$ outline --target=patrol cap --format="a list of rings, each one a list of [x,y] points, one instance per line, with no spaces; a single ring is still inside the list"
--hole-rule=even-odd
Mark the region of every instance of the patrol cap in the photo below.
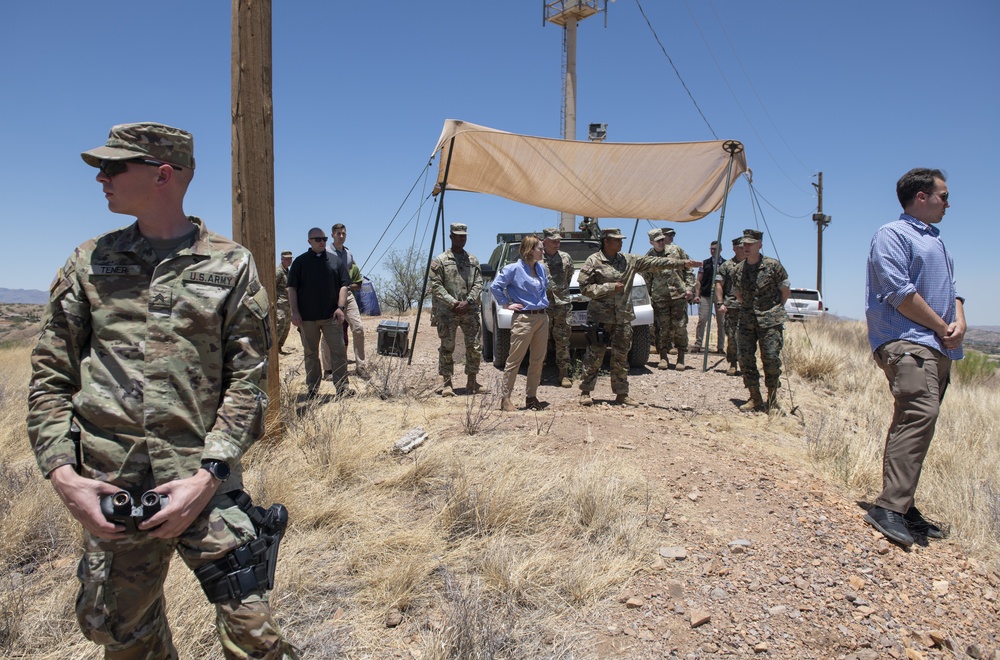
[[[543,231],[543,238],[557,240],[561,240],[561,232],[560,228],[553,227],[551,228],[545,228]]]
[[[648,231],[647,233],[650,241],[656,241],[663,240],[664,238],[663,230],[659,228],[655,228]]]
[[[138,158],[147,158],[191,169],[195,168],[193,137],[189,132],[159,123],[143,122],[112,126],[106,145],[81,153],[83,160],[92,167],[100,167],[100,160],[126,160]]]
[[[601,239],[623,239],[626,237],[621,233],[619,228],[609,228],[601,230]]]
[[[741,236],[736,238],[732,239],[732,243],[733,247],[736,247],[742,245],[742,243],[743,237]]]
[[[281,252],[281,256],[282,258],[287,257],[292,257],[294,252],[287,250]]]
[[[467,225],[460,223],[451,223],[450,226],[450,233],[454,235],[467,235]]]
[[[763,234],[761,231],[750,229],[745,229],[741,241],[741,243],[745,244],[758,242],[762,241]]]
[[[676,230],[672,228],[668,227],[662,230],[664,234],[664,236],[673,236],[676,234]]]

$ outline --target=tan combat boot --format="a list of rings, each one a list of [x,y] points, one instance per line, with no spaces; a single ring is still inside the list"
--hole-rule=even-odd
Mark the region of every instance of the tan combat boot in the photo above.
[[[685,371],[692,368],[685,364],[685,357],[686,353],[684,351],[678,350],[677,356],[677,360],[675,366],[675,371]]]
[[[440,396],[445,397],[451,397],[455,396],[454,390],[453,390],[451,377],[444,377],[442,386],[438,387],[436,391]]]
[[[564,368],[560,368],[560,386],[564,388],[568,388],[572,387],[572,382],[568,374],[568,370]]]
[[[727,377],[728,376],[736,376],[737,374],[737,369],[735,365],[730,365],[726,372]]]
[[[485,394],[490,391],[484,386],[479,384],[476,379],[476,375],[470,374],[467,380],[466,390],[467,394]]]
[[[589,407],[593,405],[593,400],[589,391],[582,391],[580,397],[580,405]]]
[[[628,394],[617,394],[615,401],[616,404],[628,406],[632,407],[636,407],[640,405],[639,402],[631,398],[630,398]]]
[[[503,397],[501,401],[501,410],[507,412],[514,412],[516,409],[509,397]]]
[[[669,353],[662,354],[658,363],[657,368],[661,370],[665,370],[669,369],[670,364],[668,359]]]
[[[767,407],[769,412],[772,411],[776,412],[780,411],[780,405],[778,401],[778,387],[773,389],[767,389]]]
[[[759,386],[749,386],[750,399],[746,403],[739,407],[739,411],[749,412],[763,409],[764,403],[762,399]]]

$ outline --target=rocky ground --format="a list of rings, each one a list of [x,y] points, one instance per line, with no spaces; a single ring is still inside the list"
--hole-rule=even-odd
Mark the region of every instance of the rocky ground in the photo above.
[[[706,657],[716,655],[762,655],[785,658],[1000,658],[1000,581],[988,558],[970,558],[956,540],[919,542],[908,551],[892,544],[861,520],[867,503],[816,475],[802,456],[803,437],[815,409],[833,404],[794,377],[781,391],[785,413],[771,416],[737,411],[747,394],[739,378],[725,376],[722,356],[709,354],[708,371],[702,371],[703,355],[688,354],[689,371],[657,370],[653,364],[630,372],[631,396],[644,403],[638,409],[614,405],[607,376],[602,377],[594,394],[597,405],[588,409],[578,405],[579,390],[555,387],[555,371],[547,367],[539,397],[551,405],[543,412],[497,413],[496,422],[506,430],[536,436],[537,450],[567,457],[605,452],[625,458],[655,487],[647,523],[660,531],[662,543],[645,572],[587,616],[583,629],[573,631],[598,658]],[[412,365],[424,374],[435,374],[437,339],[425,318]],[[497,387],[498,370],[484,363],[480,380]],[[457,433],[465,407],[460,395],[454,399]],[[370,351],[374,353],[377,319],[370,319]],[[523,375],[515,392],[514,403],[523,403]],[[461,396],[464,377],[455,380]]]

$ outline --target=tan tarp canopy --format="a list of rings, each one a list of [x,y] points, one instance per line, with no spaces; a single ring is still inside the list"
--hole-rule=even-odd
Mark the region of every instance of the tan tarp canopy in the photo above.
[[[697,220],[717,210],[724,202],[730,155],[722,146],[733,141],[677,143],[597,143],[526,136],[450,119],[445,124],[435,151],[442,151],[436,190],[440,190],[452,151],[446,189],[488,193],[530,205],[595,218],[637,218],[681,222]],[[734,159],[730,185],[747,169],[745,153],[741,145]]]

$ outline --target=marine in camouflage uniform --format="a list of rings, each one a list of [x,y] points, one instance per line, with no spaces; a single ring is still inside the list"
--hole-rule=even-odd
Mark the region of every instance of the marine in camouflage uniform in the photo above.
[[[692,270],[671,270],[666,272],[651,275],[648,281],[648,287],[652,304],[656,331],[655,342],[657,352],[660,358],[658,369],[669,369],[669,353],[672,348],[676,348],[677,355],[676,370],[686,370],[685,357],[688,347],[688,300],[692,297],[695,284],[695,277]],[[671,228],[665,230],[657,228],[647,232],[652,246],[645,256],[688,260],[690,256],[680,247],[668,242],[676,231]]]
[[[620,252],[623,236],[617,228],[609,228],[601,231],[602,249],[589,257],[580,271],[578,278],[582,293],[590,299],[588,306],[588,321],[592,327],[587,350],[583,360],[580,389],[582,405],[592,405],[591,393],[595,388],[598,373],[609,345],[611,349],[611,385],[618,404],[637,405],[629,396],[628,371],[628,355],[632,338],[631,322],[635,317],[631,296],[630,281],[635,273],[660,273],[672,269],[684,269],[696,263],[674,258],[642,256]]]
[[[106,145],[83,154],[84,161],[102,171],[98,176],[112,211],[136,216],[139,222],[83,243],[59,271],[53,283],[42,333],[33,354],[26,427],[39,467],[83,528],[84,554],[76,571],[81,585],[75,608],[85,637],[104,646],[106,659],[177,658],[167,623],[162,586],[175,549],[191,570],[222,557],[256,536],[252,522],[226,493],[242,489],[240,457],[261,434],[268,400],[265,383],[270,336],[269,304],[249,250],[208,230],[199,218],[184,216],[181,203],[194,166],[191,134],[161,124],[115,125]],[[296,657],[271,616],[266,594],[257,593],[216,605],[218,635],[226,658],[265,658]],[[151,487],[170,501],[134,534],[105,520],[100,510],[99,497],[125,489],[137,496]],[[220,461],[232,469],[222,482]],[[146,239],[144,231],[170,239]]]
[[[558,250],[561,234],[559,228],[548,228],[543,230],[544,261],[548,271],[549,282],[548,295],[549,305],[547,309],[549,320],[549,333],[553,340],[556,360],[560,375],[560,385],[567,388],[573,386],[569,377],[571,327],[569,323],[569,316],[572,309],[569,293],[573,274],[575,269],[572,258],[568,253]]]
[[[761,397],[756,357],[757,346],[760,346],[769,409],[777,409],[777,391],[780,386],[781,366],[781,352],[783,344],[783,324],[788,319],[783,305],[790,292],[788,275],[783,266],[775,259],[760,255],[762,232],[748,229],[744,231],[743,245],[747,256],[736,268],[736,278],[737,295],[740,305],[738,340],[738,361],[743,374],[743,382],[750,394],[750,399],[740,410],[762,409],[765,405]]]
[[[438,391],[442,396],[454,396],[452,378],[454,371],[454,355],[457,328],[462,327],[465,344],[465,372],[468,378],[466,391],[470,394],[485,391],[476,381],[481,361],[481,343],[480,300],[482,289],[482,277],[478,258],[464,250],[467,239],[467,225],[453,222],[450,226],[451,248],[437,256],[431,263],[429,281],[433,304],[432,312],[441,344],[439,350],[439,375],[444,379]]]
[[[291,324],[291,313],[288,295],[288,269],[291,264],[293,255],[292,251],[283,251],[281,255],[281,262],[276,270],[275,282],[276,292],[276,326],[278,349],[282,353],[283,345],[287,338]]]
[[[720,266],[715,279],[715,299],[717,306],[721,303],[720,309],[725,313],[725,329],[727,340],[726,355],[729,366],[726,373],[731,376],[738,375],[738,351],[739,303],[736,297],[735,284],[736,267],[744,258],[742,242],[742,237],[733,240],[734,257],[726,261]]]

